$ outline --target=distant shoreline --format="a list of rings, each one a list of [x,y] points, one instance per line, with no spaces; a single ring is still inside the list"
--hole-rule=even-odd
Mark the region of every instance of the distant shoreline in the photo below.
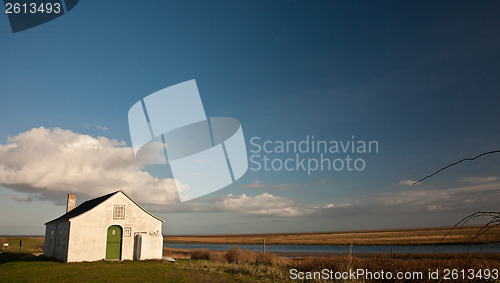
[[[443,236],[450,231],[451,227],[410,229],[377,230],[355,231],[329,232],[280,233],[260,234],[232,234],[210,235],[164,235],[164,242],[168,243],[185,244],[262,244],[264,240],[267,245],[351,245],[439,245],[469,244],[469,242],[477,232],[481,226],[469,226],[454,230],[454,231],[443,240]],[[474,240],[474,244],[481,244],[496,243],[500,242],[500,227],[496,227]]]
[[[470,240],[482,226],[467,226],[460,229],[456,229],[442,241],[443,236],[450,231],[451,227],[426,228],[379,230],[372,230],[329,232],[280,233],[238,234],[186,235],[164,235],[163,239],[165,243],[185,244],[255,244],[262,245],[264,240],[267,245],[380,245],[445,245],[468,244]],[[500,226],[490,230],[486,233],[474,240],[474,244],[481,244],[500,243]],[[38,238],[44,239],[44,235],[6,235],[1,237],[11,238],[15,237]]]
[[[470,242],[465,241],[463,242],[458,242],[436,243],[425,243],[417,244],[405,243],[385,244],[381,244],[377,243],[373,244],[354,244],[352,245],[369,246],[437,246],[460,245],[468,245]],[[206,246],[212,245],[217,245],[225,243],[207,242],[181,241],[170,241],[164,239],[164,243],[175,244],[187,244],[208,245]],[[270,243],[266,242],[266,245],[293,245],[316,246],[320,245],[335,246],[350,246],[350,244],[320,244],[322,243],[315,244],[311,243],[303,244],[277,243]],[[500,240],[498,241],[491,241],[487,242],[483,241],[474,241],[473,245],[486,244],[500,244]],[[257,245],[262,245],[262,243],[248,243],[232,242],[227,244]]]

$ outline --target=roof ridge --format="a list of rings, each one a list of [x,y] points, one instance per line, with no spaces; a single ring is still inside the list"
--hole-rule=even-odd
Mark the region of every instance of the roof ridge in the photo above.
[[[82,214],[92,209],[106,200],[117,193],[121,191],[122,190],[119,190],[114,192],[92,199],[88,200],[79,205],[72,210],[68,212],[57,218],[45,223],[45,225],[52,223],[58,222],[67,221],[72,218]]]
[[[45,223],[45,225],[58,222],[69,221],[70,219],[80,215],[90,210],[99,205],[108,199],[112,196],[120,192],[124,195],[131,201],[146,213],[156,219],[162,222],[166,222],[158,217],[154,215],[145,209],[123,191],[121,189],[114,192],[92,199],[86,201],[76,207],[72,210],[68,212],[57,218]]]

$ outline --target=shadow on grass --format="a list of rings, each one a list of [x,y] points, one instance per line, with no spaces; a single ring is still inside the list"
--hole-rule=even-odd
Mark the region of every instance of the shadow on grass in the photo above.
[[[0,253],[0,264],[3,264],[11,262],[17,262],[22,261],[29,262],[48,261],[52,261],[57,262],[56,260],[47,258],[42,255],[38,255],[38,256],[32,253],[22,253],[2,252],[4,253]]]

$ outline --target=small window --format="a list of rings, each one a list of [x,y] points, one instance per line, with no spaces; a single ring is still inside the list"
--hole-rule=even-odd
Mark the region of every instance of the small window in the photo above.
[[[50,239],[53,239],[54,235],[54,230],[51,230],[50,233]]]
[[[114,207],[113,214],[113,218],[116,219],[124,219],[125,217],[125,206],[123,205],[115,205]]]
[[[126,237],[130,237],[131,235],[131,227],[125,227],[124,230],[124,236]]]

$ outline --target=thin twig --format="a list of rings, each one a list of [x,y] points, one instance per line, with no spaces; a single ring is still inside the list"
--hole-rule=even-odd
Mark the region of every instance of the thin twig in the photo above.
[[[469,215],[458,222],[441,238],[440,243],[458,226],[460,225],[460,232],[464,225],[472,219],[478,217],[491,217],[490,221],[480,228],[478,232],[470,239],[469,244],[470,245],[472,245],[473,241],[480,236],[485,233],[489,230],[498,226],[500,226],[500,212],[476,212],[474,213]]]
[[[482,227],[480,229],[476,234],[470,241],[472,245],[472,241],[474,240],[481,235],[487,232],[487,231],[500,225],[500,223],[498,219],[497,220],[498,217],[499,216],[495,217]]]
[[[461,160],[446,166],[423,178],[413,183],[413,185],[415,185],[426,179],[431,177],[448,168],[458,164],[464,161],[472,161],[476,159],[489,154],[500,153],[500,150],[496,150],[494,151],[486,152],[478,155],[472,158],[465,158]]]
[[[462,227],[469,221],[474,218],[478,217],[487,216],[492,216],[500,213],[498,212],[484,212],[478,211],[480,212],[476,212],[467,216],[455,224],[442,238],[440,242],[441,243],[456,227],[460,225],[461,226],[459,231],[461,231]]]

